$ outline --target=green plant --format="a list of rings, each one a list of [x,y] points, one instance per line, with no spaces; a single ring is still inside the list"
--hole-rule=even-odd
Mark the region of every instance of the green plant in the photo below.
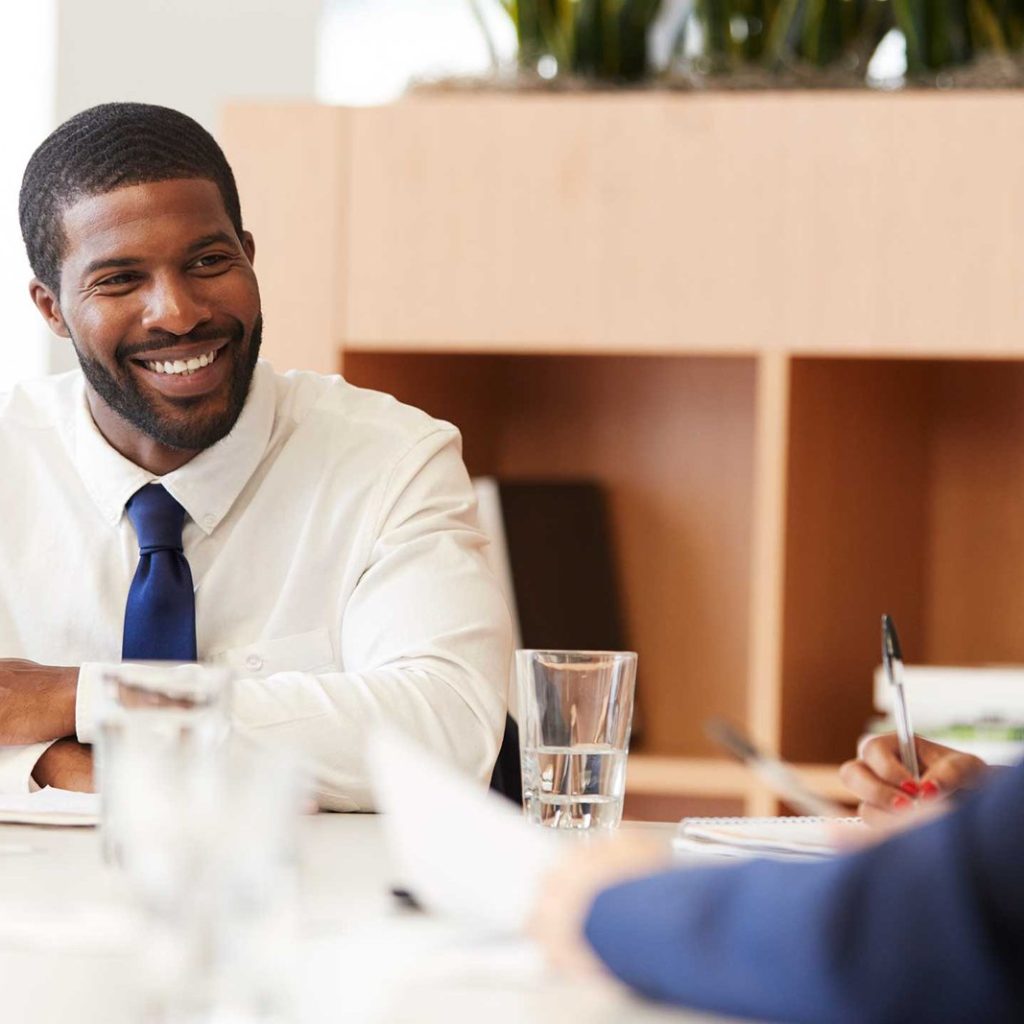
[[[784,67],[824,69],[839,67],[850,70],[865,64],[881,34],[882,6],[879,0],[696,0],[691,16],[697,35],[688,37],[697,53],[694,62],[699,72],[726,73],[743,68],[773,71]]]
[[[555,71],[590,78],[612,81],[636,81],[646,77],[648,69],[647,33],[661,6],[661,0],[501,0],[516,26],[519,43],[520,67],[539,71],[547,78]]]
[[[916,76],[967,64],[982,54],[1005,55],[1021,46],[1023,10],[1020,0],[905,0],[890,0],[895,23],[906,38],[908,74]]]
[[[784,65],[822,69],[843,67],[847,70],[863,69],[884,31],[883,27],[883,7],[879,0],[781,0],[773,18],[765,47],[765,57],[770,66],[779,67]]]

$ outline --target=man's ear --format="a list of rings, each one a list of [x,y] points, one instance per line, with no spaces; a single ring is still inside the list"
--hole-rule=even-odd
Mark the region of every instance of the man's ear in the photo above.
[[[60,309],[58,298],[50,288],[37,279],[33,278],[29,285],[30,297],[49,328],[56,335],[67,338],[71,336]]]
[[[252,233],[248,231],[243,231],[241,238],[242,246],[250,264],[254,264],[255,252],[255,245]]]

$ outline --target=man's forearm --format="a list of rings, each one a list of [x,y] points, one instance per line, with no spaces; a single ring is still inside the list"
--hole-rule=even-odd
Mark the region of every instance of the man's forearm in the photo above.
[[[75,735],[75,714],[78,679],[78,668],[46,666],[20,659],[0,659],[0,745],[22,745],[58,739]]]

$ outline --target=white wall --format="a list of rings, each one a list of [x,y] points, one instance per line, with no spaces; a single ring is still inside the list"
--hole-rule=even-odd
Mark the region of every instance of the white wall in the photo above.
[[[230,100],[242,98],[312,98],[316,79],[316,39],[321,0],[57,0],[56,123],[94,104],[117,100],[150,102],[171,106],[194,117],[216,134],[220,108]],[[75,366],[74,354],[68,343],[55,339],[50,348],[49,369],[56,371]]]
[[[235,98],[310,98],[314,91],[317,24],[321,6],[317,0],[69,0],[59,0],[57,114],[59,121],[100,102],[127,100],[159,103],[181,109],[215,132],[222,103]]]
[[[0,93],[5,97],[3,109],[4,142],[0,150],[0,322],[4,327],[0,340],[0,392],[7,390],[15,381],[47,372],[48,331],[29,299],[27,285],[31,275],[21,239],[17,213],[18,193],[25,164],[36,146],[52,126],[54,101],[55,0],[35,0],[31,3],[13,4],[3,11],[0,35]]]

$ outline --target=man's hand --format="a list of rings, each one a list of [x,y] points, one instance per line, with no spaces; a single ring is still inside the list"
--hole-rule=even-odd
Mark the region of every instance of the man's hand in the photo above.
[[[900,760],[898,738],[894,733],[872,738],[862,746],[859,758],[848,761],[840,767],[840,778],[860,801],[859,815],[871,826],[888,830],[915,822],[914,809],[931,808],[945,796],[956,790],[977,786],[991,770],[977,757],[916,737],[915,742],[921,775],[919,783],[914,781]]]
[[[551,962],[562,969],[578,974],[591,975],[602,973],[603,967],[586,942],[583,929],[593,901],[602,890],[627,879],[653,873],[670,866],[670,854],[666,844],[629,837],[601,841],[576,848],[551,871],[542,886],[528,925],[528,931],[545,949]]]
[[[23,745],[73,735],[75,731],[75,704],[77,692],[78,668],[44,666],[21,659],[0,659],[0,745]]]
[[[88,792],[94,791],[93,758],[91,748],[81,744],[69,737],[57,741],[48,748],[37,762],[32,774],[35,781],[40,787],[50,786],[61,789]]]

